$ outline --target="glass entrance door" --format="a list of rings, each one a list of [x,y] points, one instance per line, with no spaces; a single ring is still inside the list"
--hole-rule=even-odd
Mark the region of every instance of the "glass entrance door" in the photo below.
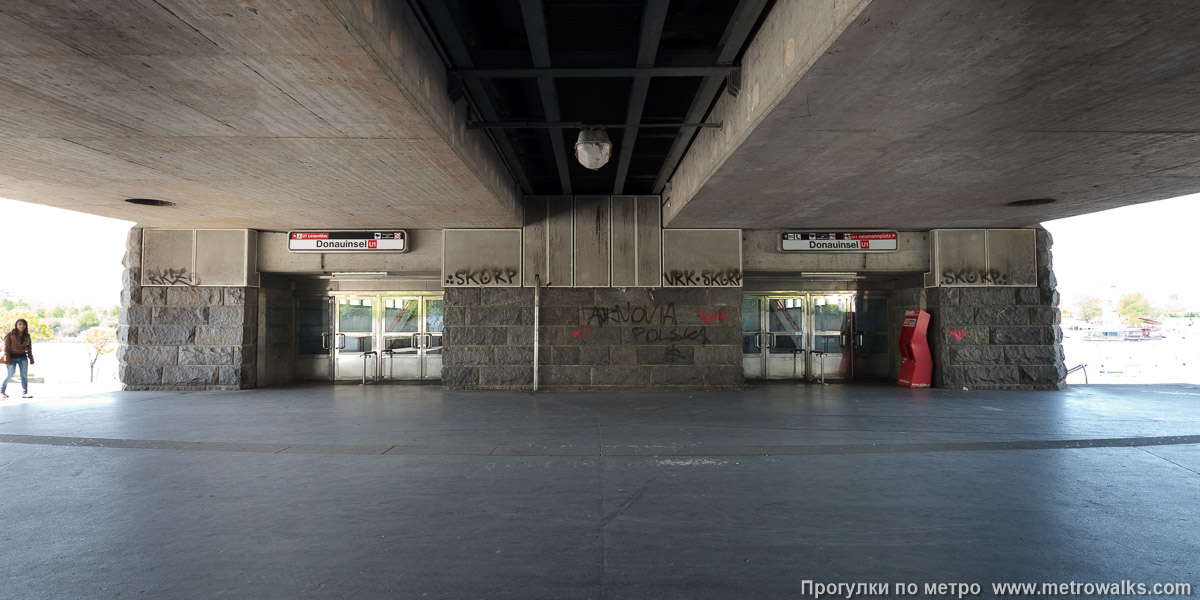
[[[806,299],[802,296],[793,295],[789,296],[746,296],[742,305],[742,330],[743,364],[745,377],[752,379],[803,379],[807,373],[805,351],[805,313]]]
[[[889,301],[886,296],[873,296],[868,293],[857,297],[855,305],[854,376],[858,378],[888,379],[891,374],[891,356],[888,329],[888,319]]]
[[[365,379],[370,380],[374,378],[377,369],[376,314],[377,298],[373,296],[340,296],[335,299],[335,319],[334,378],[340,380]]]
[[[747,379],[796,379],[831,380],[852,378],[855,374],[856,320],[856,295],[847,293],[796,293],[745,296],[742,305],[742,340],[744,373]],[[864,332],[861,338],[872,344],[872,372],[880,368],[887,374],[887,299],[881,298],[866,305],[866,320],[874,329]]]
[[[805,297],[769,297],[766,302],[765,321],[767,328],[766,371],[765,377],[771,379],[803,379],[807,373],[805,361],[805,335],[804,317],[806,302]]]
[[[381,300],[383,309],[380,377],[385,379],[406,380],[440,379],[444,303],[441,297],[420,296],[406,297],[383,296]]]
[[[302,380],[327,380],[331,378],[331,358],[333,349],[339,339],[333,335],[331,301],[329,297],[302,297],[297,300],[296,330],[295,378]]]
[[[765,366],[764,353],[765,334],[762,315],[765,298],[757,296],[746,296],[743,300],[741,309],[743,362],[744,376],[749,379],[760,379],[765,377]]]
[[[334,311],[332,343],[334,360],[334,379],[346,380],[378,380],[419,380],[440,379],[444,304],[441,296],[388,294],[338,296],[333,299]]]
[[[814,379],[845,379],[853,377],[854,294],[811,294],[810,299],[812,304],[811,317],[811,341],[810,364]]]

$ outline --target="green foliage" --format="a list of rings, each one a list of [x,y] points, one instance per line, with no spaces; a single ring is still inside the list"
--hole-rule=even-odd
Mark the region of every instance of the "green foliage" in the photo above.
[[[1148,301],[1141,292],[1134,292],[1122,296],[1119,303],[1118,311],[1125,323],[1131,324],[1137,323],[1141,318],[1147,318],[1153,315],[1153,311]]]
[[[60,305],[54,307],[50,311],[49,316],[52,318],[64,318],[66,315],[66,307]]]
[[[96,327],[100,324],[100,319],[93,311],[88,311],[79,315],[78,320],[79,324],[79,328],[81,331]]]
[[[96,363],[101,356],[115,350],[116,342],[115,330],[110,328],[94,327],[86,332],[82,337],[83,341],[88,347],[90,355],[90,380],[94,383],[94,368]]]
[[[14,309],[16,305],[15,302],[7,298],[0,300],[0,306],[3,310],[10,311]]]
[[[54,335],[50,326],[32,310],[28,308],[15,306],[10,309],[0,310],[0,334],[5,334],[12,330],[17,319],[23,318],[28,322],[30,335],[34,341],[51,339]]]
[[[1164,311],[1166,316],[1177,317],[1183,317],[1187,315],[1188,309],[1178,294],[1172,294],[1168,297],[1168,301]]]
[[[1102,316],[1102,307],[1100,299],[1090,296],[1082,296],[1076,300],[1077,317],[1090,321],[1090,320],[1098,318]]]

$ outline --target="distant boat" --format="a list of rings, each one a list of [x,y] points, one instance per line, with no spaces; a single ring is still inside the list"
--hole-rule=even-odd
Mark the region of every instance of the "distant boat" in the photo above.
[[[1160,328],[1161,323],[1152,319],[1141,318],[1141,325],[1113,327],[1115,326],[1107,326],[1087,331],[1083,341],[1153,341],[1165,339]]]

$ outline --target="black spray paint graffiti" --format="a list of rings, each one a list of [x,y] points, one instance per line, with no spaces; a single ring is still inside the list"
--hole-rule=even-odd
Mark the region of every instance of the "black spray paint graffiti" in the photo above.
[[[634,343],[681,342],[699,342],[702,346],[710,343],[706,327],[692,328],[654,328],[632,327],[631,331]]]
[[[619,303],[612,306],[596,306],[580,309],[587,314],[586,324],[599,326],[629,324],[668,325],[677,325],[674,303],[658,306],[633,306],[629,301],[623,305]]]
[[[663,275],[665,283],[672,286],[701,287],[712,287],[731,286],[736,287],[742,285],[742,272],[737,269],[728,269],[724,270],[704,270],[698,272],[694,270],[678,270],[664,271]]]
[[[1009,281],[1009,275],[1000,272],[994,269],[987,270],[979,269],[972,269],[968,268],[957,271],[949,270],[944,271],[942,275],[942,284],[945,285],[1006,285]]]
[[[175,269],[169,268],[157,272],[149,271],[145,273],[145,278],[151,285],[172,285],[195,286],[199,285],[199,278],[193,275],[189,275],[186,268]]]
[[[664,360],[668,362],[684,362],[688,361],[686,357],[673,343],[668,350],[664,352]]]
[[[589,327],[636,325],[629,330],[634,344],[671,344],[664,349],[663,360],[670,363],[689,362],[689,358],[675,346],[676,342],[704,345],[711,343],[706,327],[679,327],[674,303],[659,305],[633,305],[630,301],[607,306],[594,306],[580,309],[584,314],[587,327],[573,330],[571,336],[573,340],[587,340]],[[697,316],[701,323],[710,324],[728,320],[723,311],[714,314],[698,309]]]
[[[485,286],[491,284],[513,285],[520,270],[512,267],[490,267],[459,269],[452,273],[445,274],[445,285],[455,286],[476,285]]]

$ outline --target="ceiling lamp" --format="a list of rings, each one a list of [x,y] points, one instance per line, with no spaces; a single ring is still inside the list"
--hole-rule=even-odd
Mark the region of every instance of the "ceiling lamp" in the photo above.
[[[581,130],[575,145],[575,155],[580,164],[586,168],[596,170],[605,165],[611,157],[612,151],[612,144],[606,132],[602,127],[597,129],[585,129]]]

